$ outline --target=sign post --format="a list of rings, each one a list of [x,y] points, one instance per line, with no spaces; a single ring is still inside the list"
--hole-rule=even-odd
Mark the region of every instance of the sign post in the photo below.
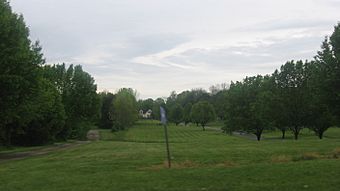
[[[166,113],[164,108],[162,107],[160,107],[161,121],[162,125],[163,123],[165,134],[166,150],[167,151],[168,167],[171,168],[171,160],[169,146],[168,136],[167,125]]]

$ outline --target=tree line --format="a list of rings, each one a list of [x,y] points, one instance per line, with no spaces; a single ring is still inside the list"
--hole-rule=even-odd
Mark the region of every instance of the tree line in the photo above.
[[[297,140],[302,128],[308,128],[314,131],[321,139],[324,133],[329,127],[339,125],[340,107],[340,24],[336,25],[331,36],[325,38],[320,50],[312,61],[289,61],[270,75],[247,77],[241,81],[233,82],[229,85],[223,84],[212,86],[209,92],[202,89],[195,89],[179,93],[173,92],[166,98],[149,99],[136,101],[137,92],[129,88],[123,88],[114,94],[109,92],[97,93],[97,87],[92,76],[79,65],[68,65],[64,64],[46,65],[39,42],[32,42],[29,38],[29,30],[24,21],[23,16],[14,13],[6,0],[0,0],[0,128],[0,145],[41,145],[60,140],[75,139],[85,139],[87,131],[96,126],[114,131],[124,130],[132,126],[138,119],[138,110],[145,112],[149,109],[153,110],[152,119],[160,120],[160,105],[167,110],[169,120],[177,125],[181,123],[193,123],[205,130],[206,125],[209,121],[220,120],[224,122],[223,132],[244,131],[255,134],[260,141],[263,131],[277,129],[281,130],[283,139],[287,131],[291,131]]]
[[[225,124],[223,128],[224,132],[229,133],[236,131],[243,131],[254,134],[260,141],[263,131],[278,129],[282,132],[282,139],[284,139],[287,131],[291,131],[294,135],[294,139],[298,139],[300,132],[303,128],[308,128],[314,131],[317,136],[322,139],[324,132],[330,127],[335,126],[339,126],[340,122],[340,23],[334,27],[332,35],[324,39],[320,52],[319,50],[313,60],[307,61],[300,60],[296,61],[292,60],[287,62],[271,74],[263,76],[259,75],[245,78],[241,81],[231,82],[230,86],[223,84],[212,86],[209,93],[202,89],[194,89],[190,91],[185,91],[179,94],[172,92],[166,101],[158,98],[165,105],[169,115],[169,120],[177,125],[182,122],[186,125],[189,122],[201,124],[204,130],[206,122],[214,120],[223,120]],[[157,109],[159,101],[155,102],[151,99],[139,101],[139,108],[143,110],[149,108],[153,108]],[[160,119],[156,112],[153,119]]]
[[[97,93],[97,87],[93,78],[90,74],[84,71],[80,65],[73,66],[64,64],[46,65],[39,42],[32,42],[29,38],[29,30],[24,21],[24,17],[13,12],[7,0],[0,0],[0,145],[22,145],[24,146],[45,144],[60,140],[75,139],[86,139],[86,135],[89,129],[99,125],[103,127],[113,126],[111,128],[118,130],[129,127],[137,118],[137,104],[134,91],[130,89],[122,89],[115,95],[108,93]]]

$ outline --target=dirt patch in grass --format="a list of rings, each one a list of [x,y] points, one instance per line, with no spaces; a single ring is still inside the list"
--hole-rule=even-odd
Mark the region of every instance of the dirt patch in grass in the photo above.
[[[339,159],[340,157],[340,147],[336,148],[331,152],[330,157],[332,158]]]
[[[278,163],[293,162],[304,161],[311,160],[324,159],[329,158],[328,155],[324,155],[316,152],[307,152],[302,154],[293,156],[291,155],[273,155],[271,158],[271,162],[274,163]]]
[[[70,143],[59,144],[30,151],[21,152],[9,153],[0,154],[0,163],[8,161],[24,159],[25,158],[36,156],[39,156],[48,154],[52,152],[65,150],[71,148],[88,143],[90,143],[87,141],[76,141],[78,142]]]
[[[171,168],[174,169],[192,168],[193,168],[201,166],[201,164],[188,160],[186,160],[182,162],[172,162],[171,164]],[[142,170],[156,170],[167,169],[168,167],[168,163],[169,162],[165,161],[161,164],[153,165],[152,166],[140,168]]]
[[[325,157],[320,154],[315,152],[306,152],[308,153],[304,153],[301,155],[295,157],[294,156],[292,160],[295,161],[301,161],[310,160],[314,160],[323,158]]]
[[[290,162],[292,161],[292,156],[286,155],[275,155],[271,157],[271,162],[275,163],[279,163]]]
[[[224,162],[216,164],[217,165],[212,165],[215,167],[233,167],[238,166],[238,164],[234,162],[230,161],[224,161]]]
[[[332,151],[327,153],[323,153],[323,154],[316,152],[308,152],[298,155],[292,156],[294,155],[273,155],[271,158],[271,162],[274,163],[296,162],[303,161],[313,160],[328,159],[340,159],[340,147],[339,147],[337,148],[336,148]]]
[[[212,168],[217,167],[221,168],[222,167],[226,167],[224,168],[238,166],[238,164],[234,162],[229,161],[225,161],[220,163],[214,164],[208,164],[198,163],[190,160],[186,160],[182,162],[172,162],[171,165],[171,169],[178,169],[197,168],[201,168],[210,167]],[[139,169],[141,170],[155,170],[168,169],[168,165],[167,161],[164,161],[162,164],[154,165],[147,167],[143,167]]]

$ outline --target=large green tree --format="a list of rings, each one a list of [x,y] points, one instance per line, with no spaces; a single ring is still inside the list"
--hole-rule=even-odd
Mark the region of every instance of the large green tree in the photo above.
[[[59,134],[59,138],[66,139],[70,137],[84,139],[88,130],[97,122],[100,115],[100,99],[97,93],[96,94],[97,87],[93,78],[90,74],[84,71],[80,65],[74,66],[70,65],[67,69],[65,63],[60,65],[44,66],[44,77],[54,84],[56,89],[58,90],[62,98],[62,102],[65,108],[66,116],[67,116],[66,123],[63,129]]]
[[[176,104],[170,108],[169,116],[169,120],[172,122],[174,122],[176,126],[183,121],[183,112],[184,114],[183,107],[181,105],[177,104]]]
[[[30,107],[31,114],[25,113],[27,115],[32,115],[34,116],[28,124],[24,125],[16,124],[21,130],[13,134],[13,144],[18,145],[30,146],[31,145],[40,145],[52,142],[57,140],[57,136],[62,130],[64,126],[66,117],[64,107],[62,103],[60,94],[50,82],[44,79],[39,82],[39,87],[38,91],[33,99],[33,103]]]
[[[319,76],[322,80],[322,84],[319,87],[323,93],[323,98],[332,115],[336,117],[336,124],[340,126],[340,93],[339,95],[340,89],[340,22],[334,28],[333,34],[329,37],[326,37],[322,45],[320,50],[315,58],[318,68]]]
[[[271,89],[271,79],[268,75],[264,77],[259,75],[252,77],[247,77],[241,82],[232,83],[226,97],[225,111],[226,111],[225,121],[225,125],[224,130],[230,133],[233,131],[245,131],[249,133],[255,134],[258,140],[260,140],[262,134],[265,129],[270,129],[272,126],[272,121],[271,114],[272,110],[271,103],[272,94]]]
[[[285,113],[285,119],[280,119],[276,121],[278,126],[284,127],[285,126],[289,127],[292,131],[295,139],[298,139],[298,136],[301,130],[306,126],[308,119],[309,101],[307,87],[307,76],[306,64],[302,61],[293,62],[295,61],[288,61],[285,65],[281,66],[280,71],[275,71],[273,75],[276,84],[278,88],[278,93],[279,99],[282,103],[284,108],[282,109]],[[278,124],[279,121],[282,124]]]
[[[114,119],[113,131],[123,130],[130,127],[137,121],[138,117],[138,111],[136,97],[136,91],[133,90],[129,88],[124,88],[119,90],[115,97],[114,104],[114,114],[113,121]]]
[[[193,105],[191,111],[191,117],[194,122],[199,123],[202,127],[203,131],[205,131],[205,127],[207,123],[216,119],[216,115],[213,106],[209,102],[205,101],[199,101],[199,102]]]
[[[9,4],[6,0],[0,0],[0,90],[0,142],[7,145],[11,145],[12,140],[12,136],[24,131],[21,130],[34,120],[37,120],[37,113],[40,106],[47,102],[36,102],[36,98],[40,96],[39,93],[44,87],[42,82],[42,78],[40,66],[44,64],[44,61],[41,49],[38,43],[32,43],[29,37],[29,30],[26,26],[22,15],[18,15],[12,12],[12,10]]]
[[[189,103],[187,104],[186,104],[183,110],[183,120],[185,124],[186,125],[192,121],[191,117],[191,113],[192,105],[193,104]]]
[[[114,110],[113,105],[115,97],[115,95],[109,92],[103,92],[99,94],[101,99],[101,111],[100,120],[99,124],[100,128],[108,129],[112,129],[113,127]]]

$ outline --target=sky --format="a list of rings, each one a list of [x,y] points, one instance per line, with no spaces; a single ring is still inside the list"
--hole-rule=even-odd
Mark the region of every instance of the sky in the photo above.
[[[340,0],[194,0],[35,0],[10,0],[10,4],[15,12],[23,14],[29,29],[32,41],[39,40],[48,64],[66,63],[82,65],[84,70],[93,75],[98,87],[98,91],[107,91],[114,92],[123,87],[128,87],[138,90],[140,99],[164,97],[169,96],[171,91],[181,92],[195,88],[201,88],[208,89],[212,85],[241,80],[247,76],[270,74],[288,60],[311,60],[319,49],[324,37],[331,34],[334,26],[340,21]]]

